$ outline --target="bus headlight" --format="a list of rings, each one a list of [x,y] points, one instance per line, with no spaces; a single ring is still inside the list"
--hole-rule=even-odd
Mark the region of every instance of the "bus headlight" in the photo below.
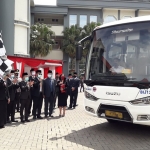
[[[150,105],[150,97],[146,97],[138,99],[131,101],[130,102],[131,104],[136,105]]]
[[[98,99],[98,98],[85,91],[84,93],[86,98],[90,100],[97,101]]]

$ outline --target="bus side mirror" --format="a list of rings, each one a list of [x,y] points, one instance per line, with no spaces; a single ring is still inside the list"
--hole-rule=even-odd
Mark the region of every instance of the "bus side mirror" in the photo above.
[[[76,60],[81,60],[82,59],[82,55],[83,49],[82,45],[77,45],[76,48]]]

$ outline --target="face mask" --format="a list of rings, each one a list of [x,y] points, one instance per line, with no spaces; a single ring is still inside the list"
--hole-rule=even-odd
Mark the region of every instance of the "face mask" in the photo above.
[[[76,75],[72,76],[75,78],[76,78]]]
[[[35,76],[35,72],[36,71],[32,72],[32,75]]]
[[[48,74],[48,77],[51,78],[52,76],[52,74]]]
[[[25,77],[25,81],[28,81],[29,79],[29,77]]]
[[[14,78],[14,74],[13,75],[12,73],[11,78]]]
[[[43,76],[40,74],[38,74],[38,78],[41,78]]]

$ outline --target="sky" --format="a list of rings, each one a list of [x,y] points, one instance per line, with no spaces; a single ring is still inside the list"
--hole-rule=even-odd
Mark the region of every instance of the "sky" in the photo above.
[[[49,5],[56,6],[56,1],[58,0],[34,0],[35,5]]]

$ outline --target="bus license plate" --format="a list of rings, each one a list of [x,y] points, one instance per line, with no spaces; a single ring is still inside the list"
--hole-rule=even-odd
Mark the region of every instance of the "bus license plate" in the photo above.
[[[111,117],[122,119],[123,118],[123,114],[119,112],[110,111],[106,110],[105,113],[106,116]]]

